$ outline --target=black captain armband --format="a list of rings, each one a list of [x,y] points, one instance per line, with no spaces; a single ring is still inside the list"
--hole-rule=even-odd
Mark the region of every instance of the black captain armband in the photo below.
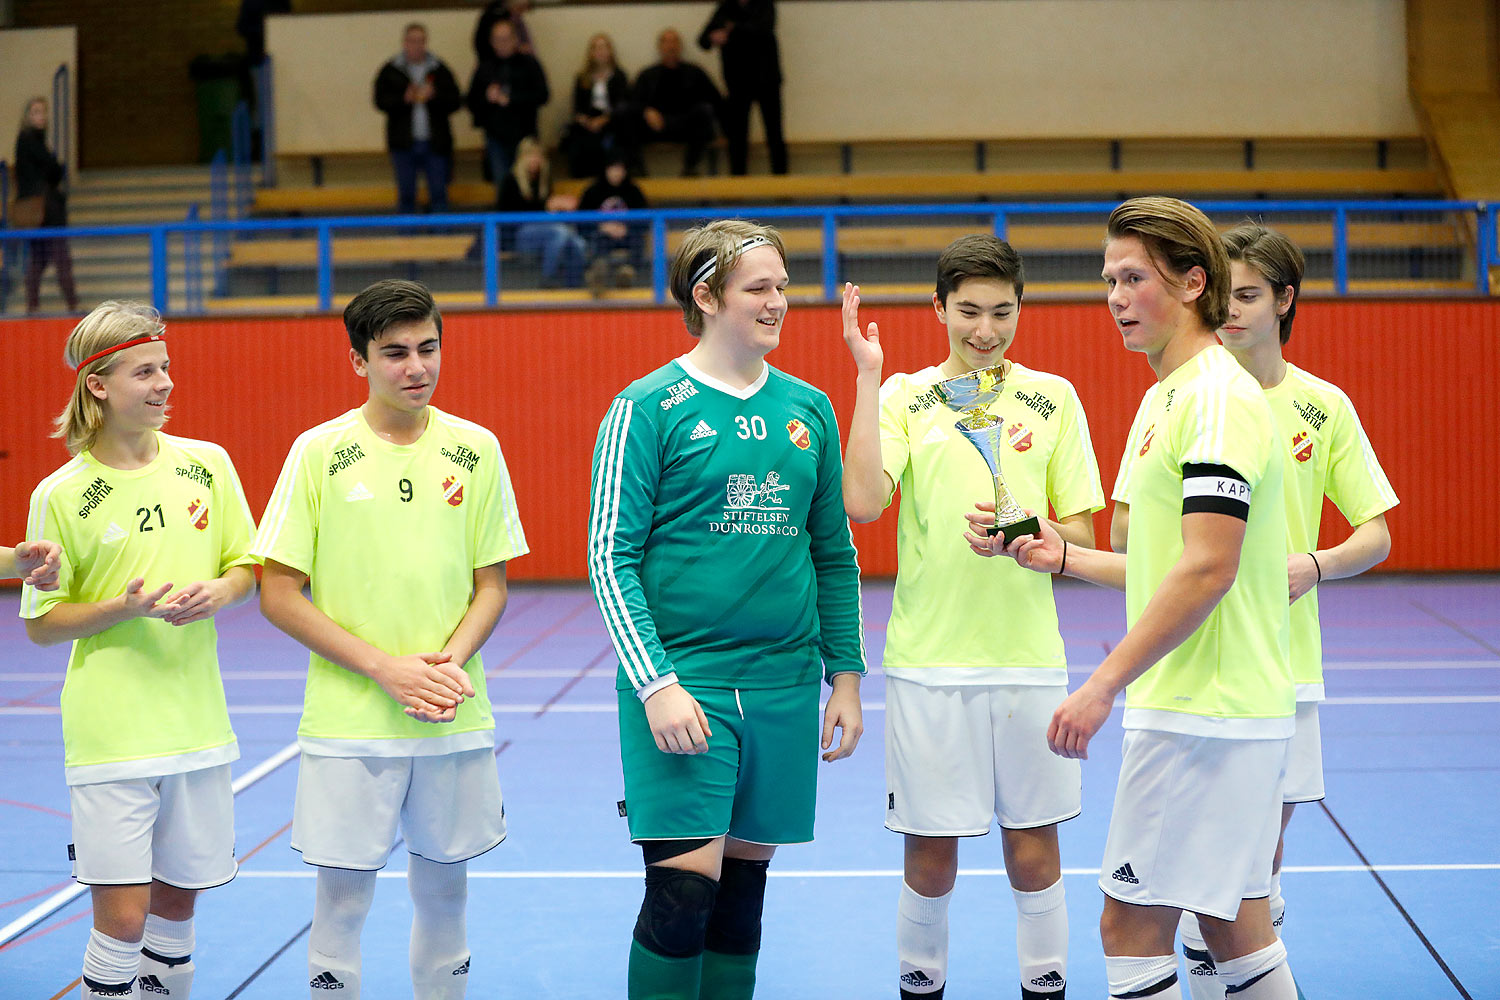
[[[1226,465],[1202,463],[1188,463],[1183,466],[1183,514],[1204,512],[1224,514],[1248,520],[1252,488],[1238,472]]]

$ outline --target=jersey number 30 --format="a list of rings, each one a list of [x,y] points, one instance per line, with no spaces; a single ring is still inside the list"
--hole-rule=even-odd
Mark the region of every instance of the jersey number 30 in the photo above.
[[[739,429],[737,435],[740,439],[748,439],[753,436],[756,440],[765,440],[767,436],[767,428],[762,416],[756,415],[748,419],[743,416],[736,416],[735,420]]]

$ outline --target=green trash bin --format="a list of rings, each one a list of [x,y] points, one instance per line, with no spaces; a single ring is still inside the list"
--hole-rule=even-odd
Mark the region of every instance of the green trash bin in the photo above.
[[[228,153],[231,146],[232,122],[235,107],[244,97],[245,64],[243,54],[232,53],[221,55],[199,55],[189,63],[189,73],[195,84],[199,141],[199,162],[210,163],[221,148]]]

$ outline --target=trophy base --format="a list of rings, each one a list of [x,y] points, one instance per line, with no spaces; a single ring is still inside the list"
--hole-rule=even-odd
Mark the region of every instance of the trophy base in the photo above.
[[[1004,540],[1007,545],[1019,536],[1030,535],[1040,537],[1041,533],[1038,517],[1033,515],[1022,520],[1008,524],[991,526],[987,530],[987,534],[992,537],[1003,532]]]

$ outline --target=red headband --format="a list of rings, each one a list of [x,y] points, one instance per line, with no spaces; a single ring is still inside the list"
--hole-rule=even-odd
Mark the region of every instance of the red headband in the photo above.
[[[85,359],[74,368],[76,372],[91,363],[114,353],[136,346],[165,339],[165,333],[158,333],[132,339],[117,345],[98,352]]]

